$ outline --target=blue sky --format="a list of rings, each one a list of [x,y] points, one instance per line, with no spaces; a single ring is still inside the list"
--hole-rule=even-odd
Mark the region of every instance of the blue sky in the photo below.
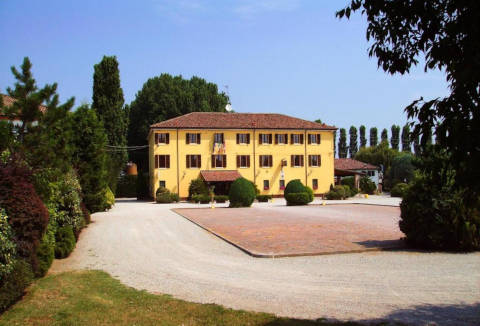
[[[20,66],[24,56],[29,56],[33,64],[33,73],[39,85],[56,82],[62,101],[75,95],[77,105],[91,101],[93,65],[101,60],[103,55],[116,55],[120,65],[121,80],[126,102],[130,103],[147,79],[165,73],[187,77],[196,75],[217,84],[222,91],[228,85],[233,109],[238,112],[277,112],[312,120],[319,118],[327,123],[342,127],[364,124],[368,127],[389,128],[393,123],[402,124],[407,120],[402,108],[421,95],[427,98],[443,96],[448,92],[442,72],[423,73],[423,67],[416,68],[407,76],[391,76],[378,69],[376,60],[367,56],[368,43],[365,38],[366,25],[365,18],[357,14],[348,21],[335,19],[335,11],[345,6],[348,1],[286,0],[188,0],[46,1],[0,0],[0,92],[14,83],[9,66]]]

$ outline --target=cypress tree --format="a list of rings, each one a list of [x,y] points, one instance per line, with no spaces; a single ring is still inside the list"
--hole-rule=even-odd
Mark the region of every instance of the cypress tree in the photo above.
[[[381,143],[386,143],[388,146],[388,132],[386,128],[385,127],[382,131],[381,136]]]
[[[336,129],[333,133],[333,143],[334,157],[335,159],[337,152],[336,142],[337,136],[337,131]]]
[[[124,102],[123,92],[120,83],[120,77],[117,60],[115,56],[104,56],[101,62],[94,66],[93,87],[93,101],[92,106],[98,117],[102,122],[105,129],[109,146],[118,146],[118,149],[110,152],[108,162],[109,178],[109,185],[113,192],[115,192],[118,175],[123,167],[127,159],[127,154],[126,150],[121,148],[126,146],[126,139],[128,118],[123,108]]]
[[[360,148],[365,148],[367,143],[366,134],[366,127],[363,125],[361,125],[359,129],[360,133]]]
[[[417,134],[418,135],[414,135],[413,140],[414,153],[418,156],[421,155],[421,149],[420,140],[420,136]]]
[[[378,131],[376,127],[372,127],[374,128],[370,128],[370,146],[372,147],[377,146],[378,142]]]
[[[396,125],[392,125],[391,130],[392,134],[391,135],[391,145],[392,149],[399,150],[400,134],[400,126]]]
[[[402,129],[402,133],[401,137],[402,141],[402,151],[405,152],[411,152],[411,136],[409,124],[407,122]]]
[[[351,126],[349,130],[350,140],[349,145],[349,149],[350,157],[353,158],[354,158],[358,150],[358,144],[357,137],[358,139],[357,132],[357,128],[353,126]]]
[[[347,137],[346,136],[346,130],[345,128],[341,128],[340,131],[339,143],[338,144],[339,158],[346,158],[348,153],[348,149],[346,141]]]

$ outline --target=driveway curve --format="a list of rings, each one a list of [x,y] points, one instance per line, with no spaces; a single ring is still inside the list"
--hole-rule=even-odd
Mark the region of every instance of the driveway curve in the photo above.
[[[373,252],[366,253],[272,259],[251,257],[171,211],[171,207],[196,207],[190,204],[162,205],[131,200],[120,200],[111,211],[92,215],[93,222],[82,233],[76,249],[68,259],[55,260],[50,273],[82,269],[98,269],[106,271],[126,285],[154,293],[164,293],[193,302],[214,303],[237,309],[268,312],[283,316],[312,319],[321,318],[366,322],[379,321],[398,321],[416,325],[424,325],[435,322],[439,325],[474,325],[480,323],[480,253],[463,254],[431,253],[407,251]]]

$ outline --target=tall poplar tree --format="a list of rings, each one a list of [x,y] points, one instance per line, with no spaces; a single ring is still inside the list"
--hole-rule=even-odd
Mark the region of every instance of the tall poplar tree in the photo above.
[[[411,152],[411,136],[409,124],[407,122],[402,129],[402,133],[401,137],[402,141],[402,151],[405,152]]]
[[[366,127],[363,125],[361,125],[359,129],[360,135],[360,148],[365,148],[367,143],[366,134]]]
[[[391,130],[391,148],[397,150],[399,150],[400,136],[400,126],[396,125],[392,125]]]
[[[347,158],[348,151],[347,142],[346,130],[345,128],[341,128],[340,131],[340,135],[338,144],[339,158]]]
[[[354,158],[358,150],[358,142],[357,138],[358,138],[357,132],[357,128],[353,126],[351,126],[349,130],[350,141],[349,144],[349,149],[350,157],[353,158]]]
[[[370,146],[372,147],[377,146],[378,142],[378,129],[376,127],[372,127],[371,129],[370,127]]]
[[[385,143],[387,144],[389,143],[388,138],[388,132],[386,128],[385,127],[382,131],[381,136],[381,143]]]
[[[115,192],[117,180],[119,174],[127,160],[127,154],[126,149],[121,149],[127,145],[126,138],[128,122],[128,117],[124,109],[124,100],[123,91],[120,84],[120,77],[117,60],[115,56],[104,56],[101,62],[94,66],[93,87],[93,100],[92,107],[103,124],[106,132],[109,146],[116,146],[115,151],[110,151],[108,163],[109,175],[109,187]]]

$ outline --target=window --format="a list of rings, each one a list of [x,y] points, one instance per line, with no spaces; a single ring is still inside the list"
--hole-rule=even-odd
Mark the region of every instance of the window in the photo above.
[[[303,167],[304,165],[304,156],[302,155],[291,155],[291,166],[294,167]]]
[[[288,136],[288,134],[275,134],[275,144],[287,144]]]
[[[312,187],[314,190],[318,189],[318,179],[312,179]]]
[[[309,166],[312,167],[317,167],[321,166],[321,156],[319,155],[309,155]]]
[[[165,188],[166,186],[166,181],[164,180],[160,180],[159,182],[159,186]]]
[[[375,171],[368,171],[368,175],[372,177],[373,176],[375,176]]]
[[[156,133],[155,136],[155,144],[169,144],[169,133]]]
[[[303,144],[303,134],[291,134],[291,144]]]
[[[222,133],[215,133],[214,136],[214,143],[217,144],[224,144],[224,134]]]
[[[225,168],[226,166],[226,155],[212,155],[212,168]]]
[[[272,134],[259,134],[259,144],[272,144]]]
[[[189,168],[201,168],[201,155],[186,155],[186,167]]]
[[[308,140],[308,144],[320,144],[321,140],[321,135],[319,134],[309,134]]]
[[[260,155],[259,160],[260,167],[272,167],[273,165],[272,159],[272,155]]]
[[[246,168],[250,167],[250,155],[237,155],[237,168]]]
[[[189,144],[200,144],[200,133],[187,133],[186,136],[186,143]]]
[[[155,168],[170,168],[170,155],[155,155]]]
[[[285,188],[285,180],[280,180],[279,183],[279,188],[280,190],[284,190]]]
[[[249,144],[250,142],[250,134],[237,134],[236,136],[237,144]]]
[[[263,181],[264,189],[265,190],[269,190],[269,180],[265,180]]]

